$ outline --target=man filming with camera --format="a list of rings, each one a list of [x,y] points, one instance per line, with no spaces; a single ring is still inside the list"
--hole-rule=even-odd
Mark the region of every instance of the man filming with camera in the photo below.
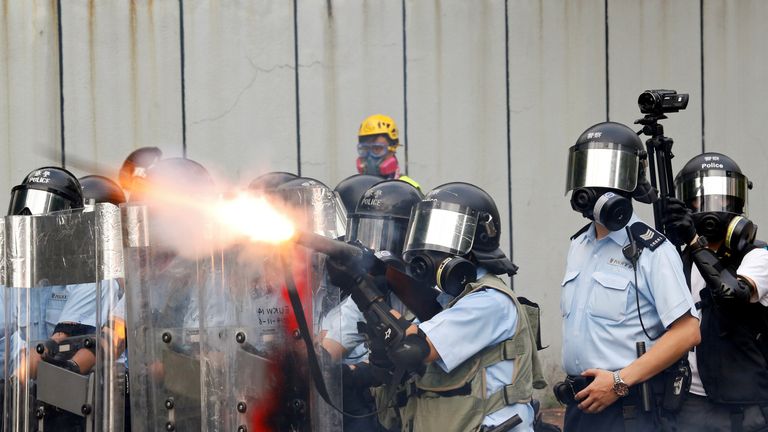
[[[567,190],[572,192],[571,207],[592,221],[572,237],[562,288],[561,310],[563,318],[563,365],[568,378],[554,387],[557,398],[567,406],[564,425],[565,431],[643,431],[660,429],[659,408],[662,404],[654,398],[652,388],[664,388],[661,372],[684,356],[700,339],[695,309],[684,277],[682,264],[674,247],[663,235],[639,220],[632,210],[632,200],[650,204],[656,196],[645,176],[645,167],[648,156],[636,133],[622,124],[607,122],[592,126],[583,133],[569,152]],[[649,350],[643,354],[636,343],[647,345]]]
[[[765,337],[768,332],[768,253],[763,242],[755,242],[756,226],[745,217],[748,191],[752,185],[730,157],[717,153],[705,153],[692,158],[676,176],[675,183],[678,199],[668,197],[664,221],[666,231],[671,241],[684,247],[682,255],[693,298],[701,316],[701,344],[688,355],[692,371],[690,392],[675,420],[673,429],[681,431],[738,431],[751,432],[768,430],[768,343]]]

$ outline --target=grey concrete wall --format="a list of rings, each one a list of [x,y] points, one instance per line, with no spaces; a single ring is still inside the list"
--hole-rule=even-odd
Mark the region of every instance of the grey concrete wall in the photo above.
[[[755,184],[750,203],[752,218],[760,225],[768,213],[768,149],[763,142],[762,124],[768,115],[767,2],[760,0],[246,0],[235,1],[175,0],[98,1],[94,0],[3,0],[0,21],[0,203],[7,202],[10,189],[29,171],[45,164],[64,164],[79,174],[94,172],[112,175],[132,148],[159,145],[167,155],[186,155],[207,164],[221,181],[240,186],[269,170],[299,171],[333,185],[354,172],[356,130],[361,120],[374,112],[388,113],[398,121],[405,146],[398,153],[402,164],[427,190],[446,181],[464,180],[485,188],[495,197],[505,223],[504,247],[522,268],[513,283],[518,291],[542,303],[546,367],[552,377],[559,375],[560,337],[559,288],[569,235],[584,224],[563,195],[566,150],[585,127],[607,119],[629,123],[640,117],[635,99],[644,88],[673,88],[692,94],[689,108],[665,121],[667,134],[675,138],[675,169],[703,149],[731,153]],[[649,208],[639,209],[650,220]]]

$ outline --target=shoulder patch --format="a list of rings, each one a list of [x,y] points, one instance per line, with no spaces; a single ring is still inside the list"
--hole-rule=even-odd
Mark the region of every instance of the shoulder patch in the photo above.
[[[592,223],[593,222],[591,222],[587,224],[580,229],[570,237],[570,240],[573,240],[585,232],[589,229]]]
[[[652,251],[659,247],[666,240],[665,236],[653,228],[642,222],[635,222],[630,228],[632,234],[637,244]]]

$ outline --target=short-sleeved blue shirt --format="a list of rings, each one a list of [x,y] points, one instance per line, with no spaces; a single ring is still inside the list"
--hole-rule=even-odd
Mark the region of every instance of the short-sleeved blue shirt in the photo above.
[[[644,249],[637,263],[637,285],[631,262],[624,255],[621,248],[630,242],[625,229],[613,232],[596,241],[594,222],[587,230],[572,241],[568,254],[565,274],[562,282],[561,311],[563,319],[563,343],[562,354],[564,371],[569,375],[578,375],[590,367],[616,371],[625,367],[636,359],[636,342],[644,341],[648,350],[653,343],[643,332],[638,314],[636,294],[639,294],[639,309],[645,329],[654,338],[663,333],[668,326],[686,313],[698,316],[688,289],[679,253],[668,240],[654,250]],[[628,225],[641,221],[634,214]]]
[[[514,304],[505,294],[493,289],[476,291],[460,299],[450,308],[442,311],[429,320],[419,324],[419,328],[425,333],[439,354],[436,364],[448,374],[461,364],[485,348],[499,343],[514,336],[517,328],[517,310]],[[532,431],[533,410],[530,404],[513,404],[505,407],[485,417],[483,425],[499,425],[517,413],[524,422],[515,428],[513,432]],[[489,395],[511,383],[515,372],[514,361],[508,360],[492,365],[487,369],[486,382],[486,391]],[[487,272],[483,269],[479,269],[478,278]]]

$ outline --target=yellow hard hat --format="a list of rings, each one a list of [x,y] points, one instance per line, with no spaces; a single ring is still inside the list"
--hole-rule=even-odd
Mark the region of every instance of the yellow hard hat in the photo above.
[[[393,142],[397,145],[398,141],[399,135],[396,123],[391,117],[381,114],[374,114],[365,119],[361,124],[358,135],[361,137],[366,136],[384,134]]]

